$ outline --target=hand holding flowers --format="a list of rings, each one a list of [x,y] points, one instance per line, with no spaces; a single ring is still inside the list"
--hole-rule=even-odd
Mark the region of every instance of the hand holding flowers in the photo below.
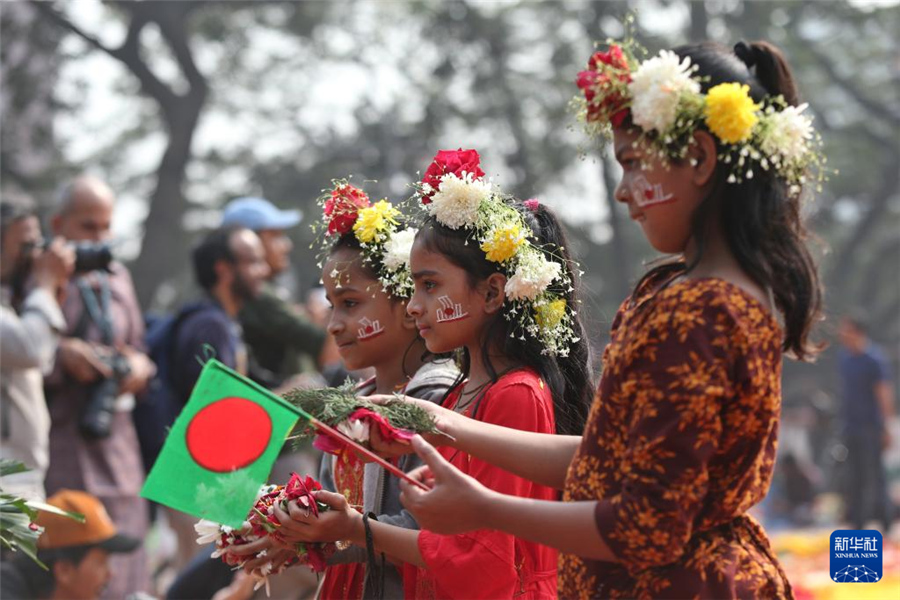
[[[268,577],[298,563],[306,565],[315,572],[324,572],[328,558],[337,550],[333,543],[314,542],[301,544],[287,542],[281,535],[282,523],[276,514],[276,510],[285,511],[292,504],[316,515],[329,509],[328,505],[316,503],[315,494],[322,486],[310,477],[302,478],[294,472],[285,486],[264,486],[243,527],[236,529],[201,519],[195,526],[198,536],[197,543],[202,545],[214,542],[216,547],[211,558],[221,557],[228,565],[244,568],[258,578],[257,588],[266,585],[268,591]]]
[[[345,497],[341,494],[321,490],[314,493],[316,502],[327,506],[328,510],[321,512],[317,515],[295,501],[288,502],[286,507],[275,507],[274,514],[281,524],[279,531],[279,541],[288,546],[299,543],[322,542],[338,542],[344,540],[358,541],[363,537],[362,515],[349,505]]]
[[[371,395],[366,398],[374,404],[381,405],[403,403],[415,407],[428,415],[440,433],[426,432],[421,432],[418,434],[434,446],[451,446],[455,443],[456,432],[461,430],[464,425],[459,422],[467,417],[432,402],[418,399],[408,396],[384,395]],[[381,434],[380,428],[374,428],[369,434],[369,445],[376,453],[385,458],[394,458],[415,452],[411,443],[412,436],[406,439],[401,439],[395,436],[385,436]]]

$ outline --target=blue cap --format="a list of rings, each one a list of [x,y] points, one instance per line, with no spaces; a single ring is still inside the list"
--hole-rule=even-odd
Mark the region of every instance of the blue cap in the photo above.
[[[281,210],[266,199],[254,197],[241,197],[233,200],[226,205],[223,216],[222,226],[239,225],[255,231],[270,229],[282,230],[296,226],[301,222],[302,214],[299,210]]]

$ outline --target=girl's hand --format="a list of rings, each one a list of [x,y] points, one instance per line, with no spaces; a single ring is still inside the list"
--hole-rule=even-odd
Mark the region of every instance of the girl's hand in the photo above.
[[[286,542],[293,544],[299,542],[334,542],[344,540],[357,540],[363,538],[362,516],[348,504],[346,499],[343,495],[322,490],[314,493],[316,500],[329,506],[330,510],[318,513],[318,517],[292,500],[288,505],[287,513],[275,505],[274,514],[281,524],[279,532]]]
[[[453,432],[465,426],[465,417],[451,410],[446,409],[435,403],[406,396],[399,397],[392,395],[372,395],[365,398],[376,404],[383,405],[395,402],[405,402],[415,404],[430,415],[434,420],[438,429],[446,435],[426,433],[422,435],[431,445],[442,446],[452,445],[454,434]],[[386,458],[392,458],[413,453],[414,450],[410,444],[397,441],[389,441],[382,438],[377,427],[371,427],[370,431],[369,444],[373,451]]]
[[[239,572],[228,586],[220,589],[212,596],[212,600],[248,600],[253,596],[254,590],[255,580],[251,577]]]
[[[278,566],[291,556],[291,551],[279,546],[274,539],[266,536],[255,541],[244,544],[236,544],[229,547],[226,552],[226,562],[231,565],[239,564],[243,560],[250,558],[243,566],[244,572],[251,576],[269,562],[273,562],[273,567]],[[261,557],[255,557],[260,551],[266,551],[265,555]],[[282,557],[283,552],[286,556]]]
[[[488,527],[490,520],[488,514],[493,492],[471,477],[461,472],[443,458],[436,449],[419,435],[412,439],[413,446],[426,465],[410,472],[410,476],[424,483],[431,489],[427,492],[401,479],[401,502],[413,515],[421,528],[442,534],[456,534]]]

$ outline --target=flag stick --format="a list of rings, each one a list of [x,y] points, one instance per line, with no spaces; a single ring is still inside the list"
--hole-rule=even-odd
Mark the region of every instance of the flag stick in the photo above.
[[[425,491],[430,491],[428,487],[423,483],[410,477],[410,476],[389,462],[350,438],[341,432],[314,418],[304,413],[304,417],[309,419],[312,424],[330,436],[348,445],[356,451],[368,457],[394,475],[415,485]]]

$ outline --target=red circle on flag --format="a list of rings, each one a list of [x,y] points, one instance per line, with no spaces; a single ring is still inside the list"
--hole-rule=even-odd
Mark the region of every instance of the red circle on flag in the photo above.
[[[188,425],[186,433],[186,445],[191,456],[200,466],[215,472],[228,472],[245,467],[257,460],[265,451],[271,439],[272,427],[271,419],[266,410],[257,404],[244,398],[230,397],[215,402],[198,411]]]

